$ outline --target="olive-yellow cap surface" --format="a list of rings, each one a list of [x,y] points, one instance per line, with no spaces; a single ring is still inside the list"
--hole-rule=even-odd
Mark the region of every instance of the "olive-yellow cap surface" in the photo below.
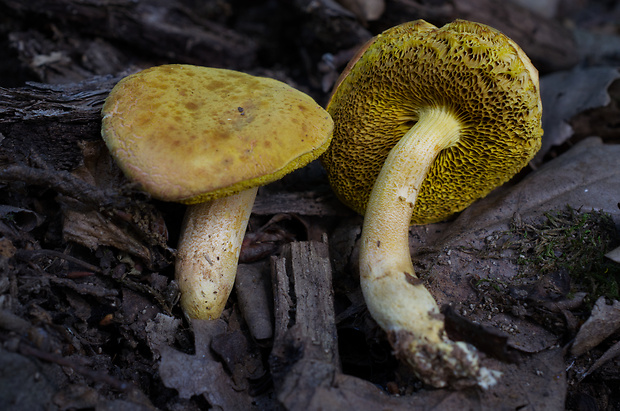
[[[340,200],[363,215],[374,182],[390,150],[415,123],[422,109],[439,108],[448,110],[460,124],[458,143],[443,150],[437,157],[420,189],[411,222],[417,224],[440,221],[461,210],[510,178],[528,163],[539,148],[542,134],[538,73],[522,50],[510,39],[498,31],[485,25],[458,20],[439,28],[423,21],[415,21],[392,28],[379,35],[360,53],[343,74],[327,108],[335,123],[334,135],[331,145],[321,158],[333,188]]]
[[[309,96],[279,81],[229,70],[186,65],[163,65],[144,70],[121,80],[112,90],[103,107],[102,135],[111,153],[126,175],[154,197],[162,200],[183,202],[188,204],[206,201],[232,194],[254,186],[267,184],[308,163],[322,153],[327,147],[331,138],[333,123],[328,113]]]

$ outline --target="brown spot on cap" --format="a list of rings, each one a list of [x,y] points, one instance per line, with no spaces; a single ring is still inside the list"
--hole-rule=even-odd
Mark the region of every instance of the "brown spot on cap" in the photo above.
[[[150,68],[122,79],[112,90],[103,107],[102,135],[112,155],[128,177],[140,183],[145,190],[158,199],[190,203],[199,202],[235,193],[254,186],[269,183],[308,163],[322,153],[330,143],[333,126],[331,118],[311,97],[279,81],[229,70],[186,65],[167,65]]]

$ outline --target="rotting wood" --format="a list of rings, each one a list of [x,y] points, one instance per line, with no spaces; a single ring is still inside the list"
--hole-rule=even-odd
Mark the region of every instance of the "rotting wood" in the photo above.
[[[390,396],[368,381],[341,373],[333,301],[332,276],[328,247],[325,242],[292,242],[284,246],[279,257],[272,257],[272,276],[274,295],[275,339],[269,362],[273,379],[275,393],[279,402],[286,410],[353,409],[357,411],[384,409],[431,409],[443,399],[429,391],[420,391],[414,396]]]
[[[106,76],[97,77],[78,83],[58,85],[51,85],[39,83],[31,83],[24,87],[16,88],[0,88],[0,163],[11,164],[25,163],[34,155],[40,156],[46,164],[60,170],[71,170],[82,160],[82,151],[77,142],[96,140],[100,139],[100,110],[106,96],[120,77]]]
[[[351,210],[343,206],[335,197],[332,193],[323,194],[309,190],[304,192],[282,192],[270,193],[267,195],[261,195],[260,192],[255,201],[252,213],[256,215],[271,215],[287,213],[311,216],[329,216],[331,215],[348,216],[352,215]]]
[[[56,24],[61,28],[67,26],[79,31],[82,35],[97,36],[122,44],[129,49],[145,51],[159,57],[194,64],[203,64],[208,61],[211,66],[233,68],[248,68],[254,63],[257,47],[253,40],[219,24],[202,18],[179,3],[153,0],[147,1],[119,0],[114,1],[98,0],[85,1],[69,0],[32,0],[27,2],[11,0],[0,0],[9,10],[33,18],[43,18]]]
[[[287,409],[300,409],[311,404],[320,387],[330,387],[335,375],[339,370],[337,339],[331,282],[331,270],[327,244],[316,242],[294,242],[283,247],[281,256],[272,258],[272,276],[274,292],[275,336],[270,362],[274,384],[278,398]]]

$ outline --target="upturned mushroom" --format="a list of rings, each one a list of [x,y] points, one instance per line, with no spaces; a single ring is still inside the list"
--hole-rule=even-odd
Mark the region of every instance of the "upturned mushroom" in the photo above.
[[[175,271],[181,294],[181,306],[188,318],[215,319],[221,315],[233,286],[241,245],[258,187],[276,180],[316,158],[327,148],[332,135],[333,123],[329,114],[309,96],[279,81],[230,70],[186,65],[164,65],[144,70],[124,78],[114,87],[103,106],[102,136],[116,162],[128,178],[136,182],[154,198],[188,204],[177,249]]]
[[[414,272],[408,245],[408,225],[442,221],[460,211],[512,177],[527,164],[540,147],[542,133],[538,73],[523,51],[508,37],[486,25],[458,20],[439,28],[420,20],[403,24],[387,30],[370,41],[349,64],[339,80],[327,108],[335,123],[333,142],[321,158],[331,184],[340,200],[364,215],[360,249],[360,279],[364,297],[371,315],[386,332],[397,357],[409,363],[422,380],[436,387],[478,385],[485,387],[493,383],[497,373],[482,367],[476,349],[463,342],[454,342],[446,336],[443,318],[434,299]]]

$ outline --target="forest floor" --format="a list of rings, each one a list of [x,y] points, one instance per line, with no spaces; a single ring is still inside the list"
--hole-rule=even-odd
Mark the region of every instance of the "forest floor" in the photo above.
[[[620,7],[615,1],[373,0],[144,0],[58,0],[0,1],[0,410],[44,410],[353,409],[519,409],[620,410],[620,261],[608,253],[620,245]],[[151,199],[126,180],[112,160],[100,136],[102,103],[113,86],[124,76],[158,64],[183,63],[226,68],[281,80],[303,91],[325,107],[336,79],[359,47],[376,34],[399,23],[423,18],[437,27],[458,18],[481,22],[499,29],[521,45],[540,72],[544,135],[541,152],[516,178],[449,221],[410,228],[410,243],[415,268],[444,311],[453,338],[463,338],[484,352],[484,365],[502,371],[502,379],[491,389],[437,389],[422,384],[409,369],[394,358],[386,335],[369,315],[359,288],[357,257],[362,218],[337,201],[319,161],[259,190],[241,254],[238,281],[220,321],[189,321],[180,310],[174,272],[174,254],[185,206]]]

